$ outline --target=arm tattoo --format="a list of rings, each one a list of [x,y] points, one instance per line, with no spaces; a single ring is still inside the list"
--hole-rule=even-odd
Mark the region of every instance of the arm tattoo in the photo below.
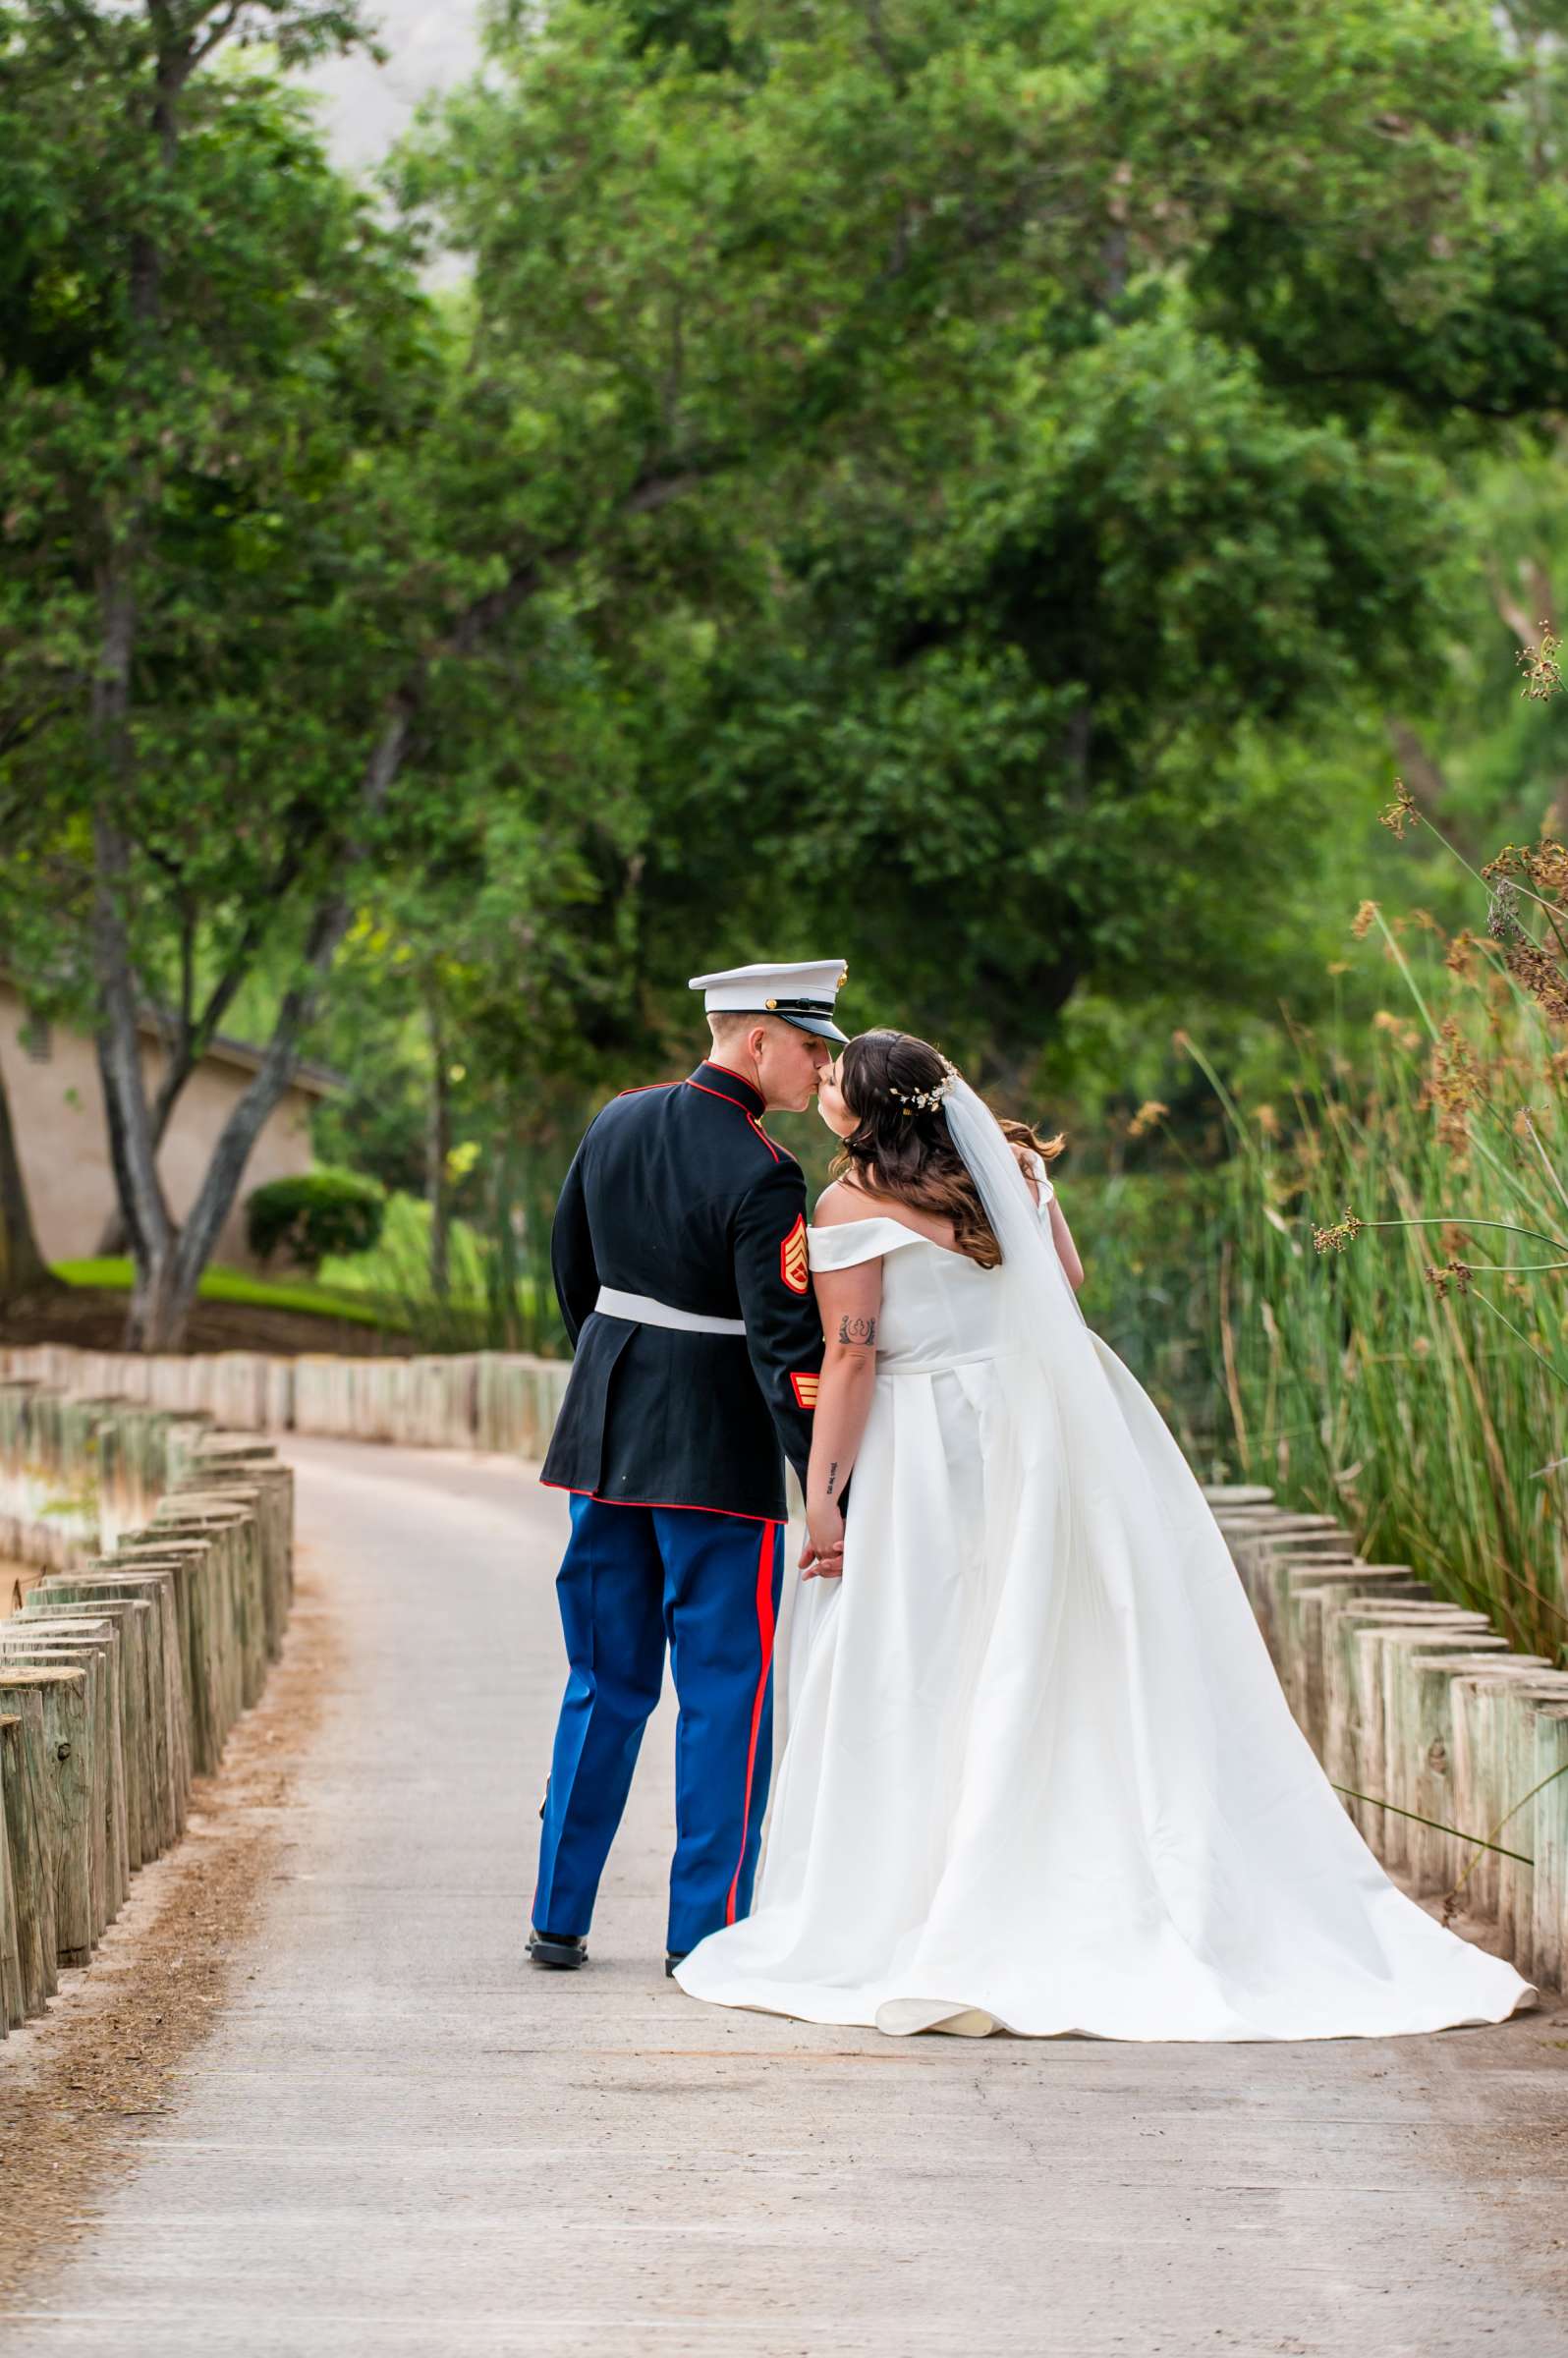
[[[829,1470],[826,1486],[826,1497],[831,1498],[833,1494],[836,1480],[838,1461],[832,1461]]]
[[[873,1346],[875,1340],[877,1321],[874,1317],[861,1318],[851,1318],[846,1315],[841,1318],[837,1340],[842,1345]]]

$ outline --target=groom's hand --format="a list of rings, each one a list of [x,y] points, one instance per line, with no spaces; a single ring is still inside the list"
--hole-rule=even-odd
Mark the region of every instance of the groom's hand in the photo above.
[[[805,1578],[841,1578],[843,1569],[844,1536],[843,1517],[837,1508],[824,1503],[809,1513],[807,1534],[800,1557],[800,1568]]]

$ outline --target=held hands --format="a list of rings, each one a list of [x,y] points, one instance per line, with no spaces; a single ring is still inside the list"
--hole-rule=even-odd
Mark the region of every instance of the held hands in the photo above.
[[[804,1578],[841,1578],[843,1573],[844,1523],[842,1514],[836,1505],[824,1500],[808,1505],[808,1529],[799,1563]]]

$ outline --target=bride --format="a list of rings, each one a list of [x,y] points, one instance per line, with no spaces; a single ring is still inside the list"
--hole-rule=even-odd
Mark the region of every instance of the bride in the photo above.
[[[1073,1293],[1083,1273],[1039,1154],[1012,1145],[979,1095],[922,1039],[878,1030],[852,1040],[820,1089],[821,1115],[842,1140],[841,1177],[820,1199],[810,1248],[826,1341],[807,1490],[811,1543],[843,1572],[805,1593],[793,1635],[788,1730],[753,1914],[703,1940],[676,1970],[688,1993],[714,2002],[884,2031],[1212,2041],[1376,2036],[1501,2020],[1535,1995],[1510,1965],[1446,1933],[1389,1881],[1345,1814],[1289,1712],[1219,1532],[1182,1456],[1141,1387],[1084,1322]]]

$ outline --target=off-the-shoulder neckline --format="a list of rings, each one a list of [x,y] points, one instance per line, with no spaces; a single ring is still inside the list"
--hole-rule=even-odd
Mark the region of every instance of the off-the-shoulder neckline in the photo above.
[[[894,1228],[914,1242],[925,1243],[937,1251],[962,1261],[970,1259],[960,1249],[948,1246],[889,1214],[874,1214],[852,1220],[838,1221],[812,1228],[811,1233],[824,1238],[871,1227],[884,1226]]]

